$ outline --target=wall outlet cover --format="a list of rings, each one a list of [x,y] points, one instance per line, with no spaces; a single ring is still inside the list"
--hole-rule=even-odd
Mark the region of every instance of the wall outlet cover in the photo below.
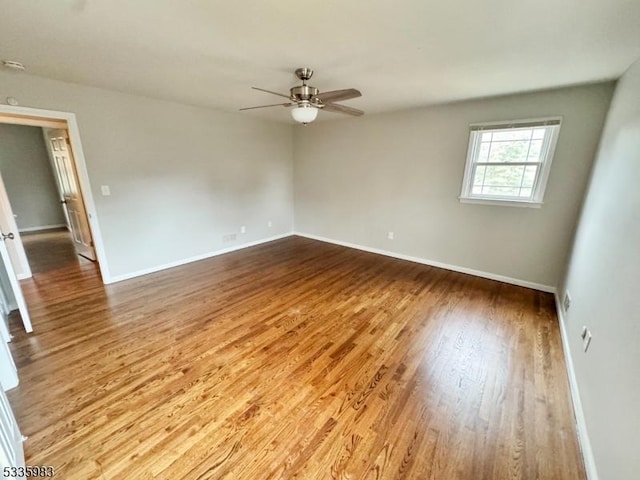
[[[589,348],[592,337],[591,332],[587,330],[586,334],[583,340],[584,353],[585,352],[587,352],[588,348]]]
[[[569,309],[571,305],[571,297],[568,291],[566,291],[565,294],[563,301],[563,308],[566,313]]]

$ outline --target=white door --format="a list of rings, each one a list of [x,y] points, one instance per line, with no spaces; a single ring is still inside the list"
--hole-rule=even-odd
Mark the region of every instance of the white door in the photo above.
[[[4,291],[4,284],[0,283],[0,340],[6,342],[10,342],[12,338],[9,329],[9,324],[8,317],[11,310],[10,310],[6,296]]]
[[[11,241],[7,245],[7,249],[14,269],[19,279],[31,278],[32,274],[14,216],[1,174],[0,176],[0,229],[3,236]]]
[[[0,261],[0,315],[1,319],[0,324],[0,337],[6,342],[10,342],[12,338],[9,332],[9,322],[8,320],[9,314],[12,310],[17,308],[15,300],[3,262]]]
[[[23,446],[23,439],[7,398],[4,392],[18,385],[17,369],[7,345],[4,341],[0,341],[0,383],[1,383],[0,394],[0,475],[4,475],[5,472],[4,467],[20,467],[25,465]]]
[[[67,130],[54,129],[45,131],[50,143],[52,158],[60,191],[63,197],[62,202],[65,206],[74,245],[77,253],[95,262],[96,256],[86,211],[80,189]]]
[[[26,331],[31,333],[33,330],[27,306],[18,279],[14,270],[7,250],[6,243],[12,241],[8,238],[6,239],[2,238],[0,241],[0,259],[6,271],[10,289],[14,297]]]
[[[6,391],[11,389],[17,386],[19,382],[18,377],[17,368],[14,362],[10,351],[6,342],[0,340],[0,382],[1,390]]]
[[[0,475],[4,475],[5,467],[24,467],[25,463],[23,445],[23,439],[14,416],[6,395],[2,389],[0,389],[0,469]],[[12,478],[26,478],[23,476],[16,476]],[[18,469],[16,473],[20,473]]]
[[[2,319],[0,323],[0,331],[2,338],[0,342],[0,460],[0,475],[5,475],[5,468],[17,467],[17,471],[9,470],[9,474],[18,473],[14,478],[26,478],[20,475],[19,467],[23,467],[25,463],[23,444],[23,439],[10,405],[4,392],[18,385],[18,376],[16,367],[7,344],[10,338],[6,322],[9,308],[6,304],[8,292],[1,296],[0,315]],[[4,246],[4,242],[0,241],[0,254],[3,265],[0,265],[4,279],[11,273],[15,280],[15,273],[7,272],[3,267],[11,262],[7,263],[8,255]],[[0,287],[4,288],[4,281]]]

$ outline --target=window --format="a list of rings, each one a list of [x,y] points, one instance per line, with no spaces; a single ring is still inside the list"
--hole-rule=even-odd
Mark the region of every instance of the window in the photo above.
[[[469,145],[462,189],[460,198],[461,202],[506,204],[526,206],[541,206],[561,121],[559,118],[471,125]]]

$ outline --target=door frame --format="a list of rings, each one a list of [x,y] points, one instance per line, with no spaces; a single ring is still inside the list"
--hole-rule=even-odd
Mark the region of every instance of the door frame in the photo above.
[[[111,276],[109,271],[100,227],[83,150],[77,121],[74,113],[25,107],[4,105],[0,104],[0,123],[5,123],[48,128],[66,128],[69,134],[69,139],[73,152],[73,161],[75,165],[79,183],[81,195],[84,202],[89,224],[103,283],[107,284],[111,283]]]
[[[1,172],[0,173],[0,208],[1,216],[5,219],[5,223],[8,224],[8,231],[14,236],[11,239],[14,244],[16,258],[12,258],[12,261],[16,261],[19,264],[13,268],[21,273],[17,275],[18,281],[32,277],[32,272],[24,248],[21,236],[14,216],[12,207],[9,199]]]

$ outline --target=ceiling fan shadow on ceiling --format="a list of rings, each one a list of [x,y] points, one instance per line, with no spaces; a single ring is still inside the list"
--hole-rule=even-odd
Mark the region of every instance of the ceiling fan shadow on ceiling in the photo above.
[[[289,99],[289,102],[251,107],[241,108],[240,111],[278,106],[289,107],[295,107],[290,111],[294,120],[304,125],[313,122],[317,117],[319,110],[345,114],[353,116],[360,116],[365,113],[361,110],[347,106],[335,103],[336,102],[356,98],[361,96],[361,92],[354,88],[324,92],[320,92],[318,88],[311,86],[306,83],[313,75],[313,70],[309,68],[298,68],[295,72],[296,76],[302,81],[302,85],[291,87],[289,95],[279,93],[256,87],[252,87],[253,89]]]

